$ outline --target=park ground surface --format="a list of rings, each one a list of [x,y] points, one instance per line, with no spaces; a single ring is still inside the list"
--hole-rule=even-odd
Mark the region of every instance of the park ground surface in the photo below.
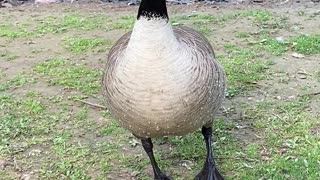
[[[101,90],[101,78],[108,51],[120,36],[131,29],[134,23],[137,7],[114,6],[96,3],[28,5],[11,8],[1,8],[0,20],[0,179],[151,179],[153,175],[149,161],[142,149],[140,142],[125,130],[118,126],[117,122],[110,117],[107,111],[97,105],[103,105]],[[318,179],[320,175],[320,13],[320,4],[307,1],[298,3],[291,1],[274,1],[257,5],[235,5],[229,4],[207,5],[169,6],[170,22],[175,26],[183,25],[192,27],[200,31],[209,39],[215,50],[218,60],[224,65],[228,78],[227,98],[214,123],[214,141],[213,146],[218,167],[227,179],[255,180],[260,179]],[[201,133],[198,131],[184,137],[170,137],[155,140],[155,153],[163,171],[176,179],[192,179],[202,167],[206,153]]]

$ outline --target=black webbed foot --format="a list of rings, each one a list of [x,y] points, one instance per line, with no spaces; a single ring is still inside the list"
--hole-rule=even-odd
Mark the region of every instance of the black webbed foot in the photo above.
[[[160,175],[155,175],[155,180],[174,180],[170,177],[165,175],[166,174],[161,173]]]
[[[195,180],[224,180],[224,179],[217,169],[216,168],[214,164],[210,164],[212,165],[206,163],[202,170],[201,171],[195,178]]]

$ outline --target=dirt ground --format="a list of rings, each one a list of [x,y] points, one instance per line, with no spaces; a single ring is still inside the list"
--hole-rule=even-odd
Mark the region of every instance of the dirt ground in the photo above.
[[[138,7],[120,6],[96,2],[86,3],[81,2],[71,4],[67,3],[43,5],[29,4],[11,8],[1,8],[0,21],[0,96],[11,95],[20,100],[5,108],[5,99],[1,99],[0,110],[3,117],[12,111],[24,111],[19,105],[30,98],[43,105],[45,110],[39,114],[28,111],[26,115],[37,119],[46,129],[32,136],[16,134],[3,139],[0,150],[0,176],[8,179],[152,179],[152,170],[140,146],[133,138],[131,134],[113,125],[103,110],[85,103],[103,104],[101,93],[96,87],[80,83],[100,83],[101,75],[108,51],[114,42],[124,33],[130,30],[133,25],[117,24],[120,28],[108,29],[110,24],[119,21],[126,20],[127,16],[135,16]],[[263,119],[265,114],[278,111],[275,105],[267,112],[263,109],[258,109],[262,102],[280,104],[294,101],[302,97],[308,97],[307,107],[294,115],[307,113],[313,124],[308,131],[318,139],[320,134],[320,54],[303,55],[289,49],[280,55],[271,55],[273,51],[265,51],[256,58],[274,62],[269,68],[267,77],[250,83],[254,86],[226,100],[219,116],[227,123],[233,124],[231,128],[225,128],[233,139],[241,144],[242,150],[254,143],[257,147],[257,152],[260,160],[261,148],[270,146],[270,151],[283,146],[274,145],[264,138],[269,133],[252,125],[255,118]],[[320,34],[320,4],[312,1],[275,0],[258,3],[217,3],[210,5],[199,3],[191,5],[171,5],[167,8],[173,16],[197,13],[223,17],[236,12],[259,11],[267,11],[282,17],[286,16],[286,28],[270,28],[269,37],[286,39],[303,34]],[[243,49],[252,47],[255,43],[250,44],[261,30],[260,24],[251,22],[248,17],[223,19],[221,24],[204,24],[209,30],[207,36],[212,44],[218,57],[223,56],[228,57],[225,49],[226,45],[236,45]],[[157,155],[158,159],[169,159],[162,161],[164,170],[178,179],[188,179],[198,172],[202,165],[196,163],[194,159],[188,159],[181,154],[175,155],[171,154],[176,145],[172,139],[172,144],[158,142],[156,149],[165,155]],[[218,165],[225,164],[222,171],[228,179],[271,179],[297,179],[302,178],[294,173],[282,177],[266,176],[255,173],[249,175],[244,172],[246,168],[251,169],[247,162],[235,155],[225,154],[229,148],[218,150]],[[59,79],[59,76],[65,75],[41,69],[55,67],[44,64],[56,57],[61,57],[67,61],[65,67],[70,66],[72,72],[72,66],[90,69],[81,71],[79,76]],[[85,51],[76,52],[68,47],[68,37],[107,39],[102,45]],[[51,26],[70,14],[89,16],[96,24],[84,21],[89,26],[81,30],[84,24],[75,26],[73,20],[56,25],[66,27],[62,29]],[[235,37],[240,31],[252,35],[253,40]],[[87,79],[81,80],[75,86],[71,78],[78,78],[83,72]],[[56,115],[57,119],[45,125],[47,121],[41,122],[47,116]],[[319,174],[303,174],[306,179],[314,179]],[[231,160],[222,156],[231,156],[239,167],[233,166]],[[83,151],[71,149],[75,146],[86,147]],[[55,143],[60,139],[67,138],[66,144]],[[220,139],[218,143],[222,147],[229,146]],[[183,23],[194,27],[203,25],[193,23]],[[101,15],[110,19],[93,19]],[[5,126],[0,126],[1,132],[5,132]],[[72,135],[66,135],[65,131],[72,131]],[[278,116],[275,112],[269,117]],[[69,150],[63,149],[69,144]],[[182,157],[186,161],[177,161]],[[196,157],[197,162],[203,159]],[[124,156],[133,158],[125,159]]]

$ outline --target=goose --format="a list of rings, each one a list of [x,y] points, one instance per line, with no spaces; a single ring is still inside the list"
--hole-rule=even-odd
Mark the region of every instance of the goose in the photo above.
[[[161,171],[154,157],[152,138],[175,136],[182,136],[195,131],[200,128],[206,145],[207,155],[203,168],[195,178],[201,180],[223,180],[222,176],[217,169],[212,150],[212,126],[214,117],[225,97],[226,78],[223,68],[215,58],[215,54],[208,40],[198,32],[186,27],[171,27],[165,0],[142,0],[139,6],[137,18],[132,31],[125,34],[118,40],[110,50],[107,59],[103,77],[103,94],[106,106],[111,116],[117,120],[121,126],[128,130],[136,137],[140,139],[143,148],[150,160],[153,170],[155,180],[167,180],[172,179]]]

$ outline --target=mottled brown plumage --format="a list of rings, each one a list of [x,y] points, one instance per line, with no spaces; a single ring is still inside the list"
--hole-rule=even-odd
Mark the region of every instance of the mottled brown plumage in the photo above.
[[[143,56],[138,53],[128,55],[133,48],[140,48],[136,47],[127,48],[131,36],[131,32],[127,33],[120,38],[109,52],[108,59],[103,80],[103,87],[106,104],[112,116],[118,120],[121,125],[139,137],[156,137],[178,135],[182,135],[190,133],[203,126],[210,126],[214,117],[224,98],[225,90],[225,74],[221,66],[215,58],[213,49],[207,39],[199,33],[189,28],[183,27],[172,27],[174,39],[167,44],[177,43],[177,50],[172,51],[177,53],[166,57],[165,53],[157,56],[157,53],[161,53],[161,48],[154,49],[155,57],[147,55]],[[133,59],[127,57],[138,57]],[[139,52],[143,53],[143,48]]]

